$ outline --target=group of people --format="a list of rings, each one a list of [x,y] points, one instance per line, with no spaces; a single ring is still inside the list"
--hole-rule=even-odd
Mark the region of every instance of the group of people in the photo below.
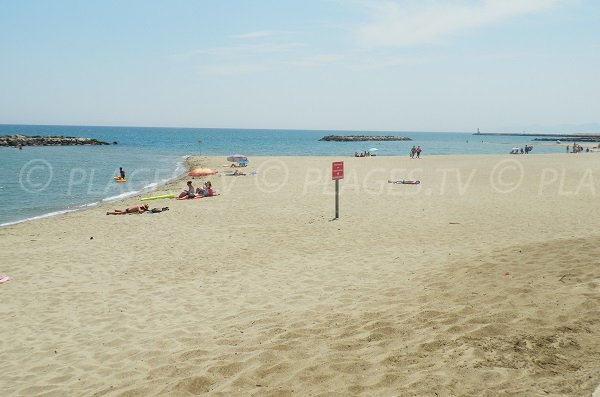
[[[248,160],[240,160],[236,163],[233,163],[229,166],[232,167],[247,167],[248,165]]]
[[[214,190],[210,181],[206,181],[201,188],[194,188],[192,181],[188,181],[186,187],[177,198],[180,199],[191,199],[199,197],[208,197],[217,195],[216,191]],[[130,207],[123,210],[115,210],[106,212],[106,215],[114,215],[137,214],[144,213],[149,211],[154,212],[160,212],[168,210],[168,206],[161,209],[154,209],[150,210],[148,204],[144,204],[138,206]],[[119,169],[120,178],[125,179],[125,172],[121,166]],[[239,174],[246,175],[241,173]]]
[[[213,189],[210,181],[207,181],[204,183],[202,188],[194,188],[192,181],[188,181],[186,188],[182,191],[178,197],[178,199],[192,199],[198,197],[206,197],[215,196],[216,194],[215,190]]]
[[[421,155],[422,150],[420,146],[413,146],[410,151],[410,158],[420,158],[420,153]]]
[[[375,156],[375,154],[373,154],[369,151],[364,151],[360,153],[359,152],[355,152],[354,157],[366,157]]]
[[[511,149],[510,154],[527,154],[533,150],[533,146],[531,145],[525,145],[524,149],[523,147],[520,148],[516,147]]]
[[[574,143],[572,147],[572,153],[579,153],[583,151],[583,147],[580,145],[576,143]],[[566,150],[568,154],[569,152],[569,146],[568,144]],[[589,148],[586,148],[586,151],[589,152]]]
[[[201,197],[208,197],[217,195],[216,191],[214,190],[210,181],[205,182],[202,188],[194,188],[192,181],[188,181],[186,187],[177,198],[181,200],[184,199],[191,199]],[[148,212],[161,212],[169,209],[168,207],[164,207],[161,209],[149,209],[149,204],[145,204],[137,206],[131,207],[124,210],[115,210],[106,212],[106,215],[114,215],[137,214]]]

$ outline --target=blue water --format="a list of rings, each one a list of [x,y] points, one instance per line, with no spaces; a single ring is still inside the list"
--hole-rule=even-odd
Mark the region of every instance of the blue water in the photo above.
[[[498,136],[474,136],[469,133],[417,132],[265,130],[187,128],[158,128],[65,126],[0,125],[0,135],[57,135],[94,138],[119,144],[107,146],[26,147],[22,150],[0,147],[0,226],[45,215],[70,211],[150,190],[184,172],[183,160],[186,155],[223,155],[241,153],[250,156],[348,156],[376,146],[378,156],[406,156],[413,145],[420,145],[424,150],[423,155],[482,154],[507,154],[513,146],[523,147],[526,142],[535,146],[532,154],[562,152],[563,148],[555,146],[538,146],[528,137]],[[318,139],[329,134],[397,135],[410,137],[413,141],[379,142],[323,142]],[[127,171],[127,184],[119,184],[112,181],[121,166]]]

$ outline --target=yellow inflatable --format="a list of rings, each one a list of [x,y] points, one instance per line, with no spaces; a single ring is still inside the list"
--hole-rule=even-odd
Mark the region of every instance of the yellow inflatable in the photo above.
[[[167,199],[174,198],[175,196],[175,194],[168,194],[164,195],[151,197],[142,198],[139,200],[144,201],[161,199]]]
[[[114,180],[118,183],[125,183],[126,181],[127,180],[119,177],[114,177]]]

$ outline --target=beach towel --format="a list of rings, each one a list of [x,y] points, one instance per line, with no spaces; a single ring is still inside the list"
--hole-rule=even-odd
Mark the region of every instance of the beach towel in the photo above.
[[[0,275],[0,284],[10,281],[12,279],[9,276],[5,275]]]

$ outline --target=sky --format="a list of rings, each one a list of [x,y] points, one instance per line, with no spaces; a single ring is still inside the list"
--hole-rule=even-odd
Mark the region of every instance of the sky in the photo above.
[[[0,0],[0,124],[40,124],[223,128],[400,131],[499,132],[600,132],[600,1],[594,0],[137,0]]]

